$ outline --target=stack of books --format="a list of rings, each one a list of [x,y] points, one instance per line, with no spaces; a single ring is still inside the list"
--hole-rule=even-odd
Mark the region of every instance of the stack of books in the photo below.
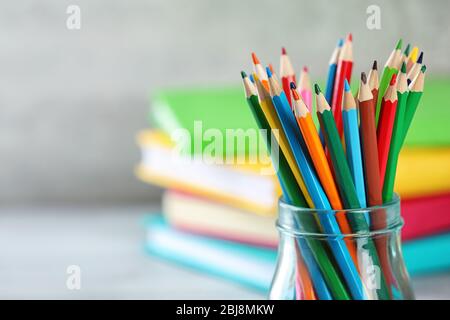
[[[273,169],[269,170],[271,165],[263,143],[250,143],[251,135],[257,128],[240,88],[223,88],[219,89],[190,89],[162,91],[154,97],[150,114],[151,128],[138,133],[137,141],[142,151],[142,159],[135,172],[141,181],[166,188],[162,205],[162,215],[149,215],[145,222],[147,230],[146,248],[149,253],[204,272],[229,279],[254,288],[265,291],[269,288],[277,257],[278,232],[275,226],[278,199],[282,193]],[[402,231],[403,252],[410,275],[415,275],[450,270],[450,134],[445,123],[450,115],[450,108],[438,101],[450,101],[449,92],[442,89],[450,84],[448,80],[428,80],[427,92],[424,96],[399,161],[396,183],[396,191],[402,199],[401,209],[405,224]],[[228,141],[236,138],[228,133],[240,130],[249,134],[244,142]]]

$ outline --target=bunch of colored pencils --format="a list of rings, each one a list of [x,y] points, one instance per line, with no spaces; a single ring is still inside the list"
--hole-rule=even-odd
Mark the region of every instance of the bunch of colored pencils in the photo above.
[[[392,202],[394,195],[394,186],[398,157],[422,95],[426,68],[423,64],[423,53],[418,54],[418,48],[410,49],[409,44],[403,53],[401,39],[387,60],[380,81],[375,60],[368,76],[362,72],[356,98],[352,93],[350,87],[353,65],[352,44],[353,40],[351,33],[345,40],[339,40],[330,60],[328,77],[324,95],[318,84],[311,85],[307,66],[303,68],[297,84],[294,68],[285,49],[281,52],[279,80],[270,64],[265,69],[256,55],[252,53],[254,71],[251,75],[241,72],[247,101],[259,127],[269,133],[265,138],[268,149],[272,148],[270,132],[278,132],[275,138],[281,149],[278,159],[278,178],[282,188],[284,201],[295,206],[337,212],[329,215],[319,215],[317,220],[303,218],[302,222],[311,230],[333,235],[368,234],[372,231],[386,228],[386,216],[381,213],[370,217],[366,214],[347,216],[338,210],[368,208]],[[373,265],[382,269],[380,284],[376,289],[368,288],[361,273],[361,267],[355,242],[344,237],[338,237],[326,243],[306,238],[298,240],[295,250],[302,253],[297,261],[302,289],[297,289],[297,297],[305,299],[392,299],[395,285],[390,265],[386,239],[368,239],[365,247],[369,252]],[[318,131],[313,121],[313,98],[312,88],[314,88],[316,111],[320,126]]]

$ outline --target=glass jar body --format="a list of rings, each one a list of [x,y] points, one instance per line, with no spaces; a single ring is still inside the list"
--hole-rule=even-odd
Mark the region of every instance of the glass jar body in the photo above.
[[[298,300],[346,299],[369,300],[395,300],[414,299],[408,274],[405,267],[401,249],[400,231],[403,223],[400,214],[400,201],[397,196],[392,202],[382,206],[364,209],[335,211],[316,210],[291,206],[279,200],[279,216],[277,224],[280,235],[278,254],[278,260],[269,295],[269,299]]]

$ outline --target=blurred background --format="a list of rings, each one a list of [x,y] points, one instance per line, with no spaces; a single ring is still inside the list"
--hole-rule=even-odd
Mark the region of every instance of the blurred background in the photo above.
[[[264,294],[150,258],[143,254],[142,245],[146,236],[141,223],[143,214],[160,210],[161,188],[139,182],[133,171],[140,160],[140,151],[135,138],[139,131],[149,127],[149,106],[154,93],[161,89],[203,86],[240,85],[239,70],[251,70],[250,52],[255,51],[265,63],[271,62],[278,66],[280,46],[285,46],[297,68],[308,64],[312,80],[325,78],[331,52],[338,38],[352,31],[354,39],[355,75],[370,68],[372,59],[377,58],[381,66],[400,37],[424,50],[429,74],[441,78],[450,77],[449,1],[310,1],[212,1],[204,0],[180,1],[154,0],[150,1],[20,0],[0,3],[0,244],[0,298],[265,298]],[[450,277],[443,273],[415,279],[419,297],[449,298]],[[83,276],[81,290],[68,290],[66,267],[79,264]],[[366,25],[368,6],[374,4],[381,8],[381,30],[369,30]],[[66,25],[69,15],[66,11],[69,5],[78,5],[81,11],[81,29],[69,30]]]

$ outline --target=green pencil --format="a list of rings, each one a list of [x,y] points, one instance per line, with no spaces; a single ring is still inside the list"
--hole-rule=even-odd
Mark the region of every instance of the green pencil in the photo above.
[[[260,129],[264,130],[263,138],[266,144],[269,153],[272,157],[272,162],[278,161],[278,176],[287,202],[294,204],[298,206],[307,207],[307,203],[296,182],[296,181],[282,152],[278,152],[278,159],[275,159],[271,153],[272,149],[272,138],[271,129],[267,120],[261,108],[257,94],[254,90],[255,89],[250,87],[245,79],[249,80],[243,71],[241,74],[244,80],[244,85],[246,92],[246,96],[248,104],[257,124]]]
[[[350,298],[346,288],[329,255],[326,248],[321,241],[306,237],[305,239],[310,248],[316,262],[326,281],[332,295],[336,299],[340,299],[349,300]],[[280,184],[285,185],[282,192],[286,192],[286,197],[291,199],[291,205],[307,208],[308,206],[297,184],[284,156],[280,152],[279,169],[278,176],[280,180]],[[271,132],[270,127],[260,106],[256,90],[248,78],[245,72],[241,72],[244,84],[247,101],[251,110],[260,129],[266,129],[266,132]],[[298,218],[303,226],[310,232],[319,234],[320,230],[316,223],[314,215],[308,216],[304,214],[299,214]],[[269,150],[269,140],[267,135],[265,138]]]
[[[421,98],[423,93],[424,83],[425,77],[426,67],[427,66],[423,65],[419,73],[414,81],[410,85],[410,92],[406,104],[405,116],[404,120],[403,129],[403,134],[401,146],[403,144],[406,138],[407,133],[410,127],[416,111]]]
[[[402,59],[402,54],[401,50],[402,44],[402,38],[397,43],[396,47],[391,53],[385,65],[380,82],[378,97],[376,104],[376,116],[375,120],[377,124],[378,122],[379,116],[382,99],[389,85],[391,79],[393,75],[398,73],[398,69]]]
[[[340,138],[331,109],[317,84],[315,84],[317,115],[323,131],[326,143],[332,162],[336,180],[344,205],[346,209],[357,209],[361,208],[356,190],[351,173]],[[362,213],[352,214],[347,216],[352,229],[354,233],[365,232],[369,232],[370,228],[363,214]],[[368,239],[367,248],[373,261],[374,265],[381,269],[380,263],[376,248],[372,239]],[[389,291],[388,291],[385,278],[381,275],[381,287],[377,292],[380,299],[389,299]]]
[[[393,196],[394,187],[398,158],[403,141],[404,131],[404,123],[407,99],[408,99],[408,93],[406,67],[405,61],[403,62],[400,74],[397,81],[397,95],[398,99],[394,125],[386,168],[382,194],[384,204],[385,203],[391,201]]]

